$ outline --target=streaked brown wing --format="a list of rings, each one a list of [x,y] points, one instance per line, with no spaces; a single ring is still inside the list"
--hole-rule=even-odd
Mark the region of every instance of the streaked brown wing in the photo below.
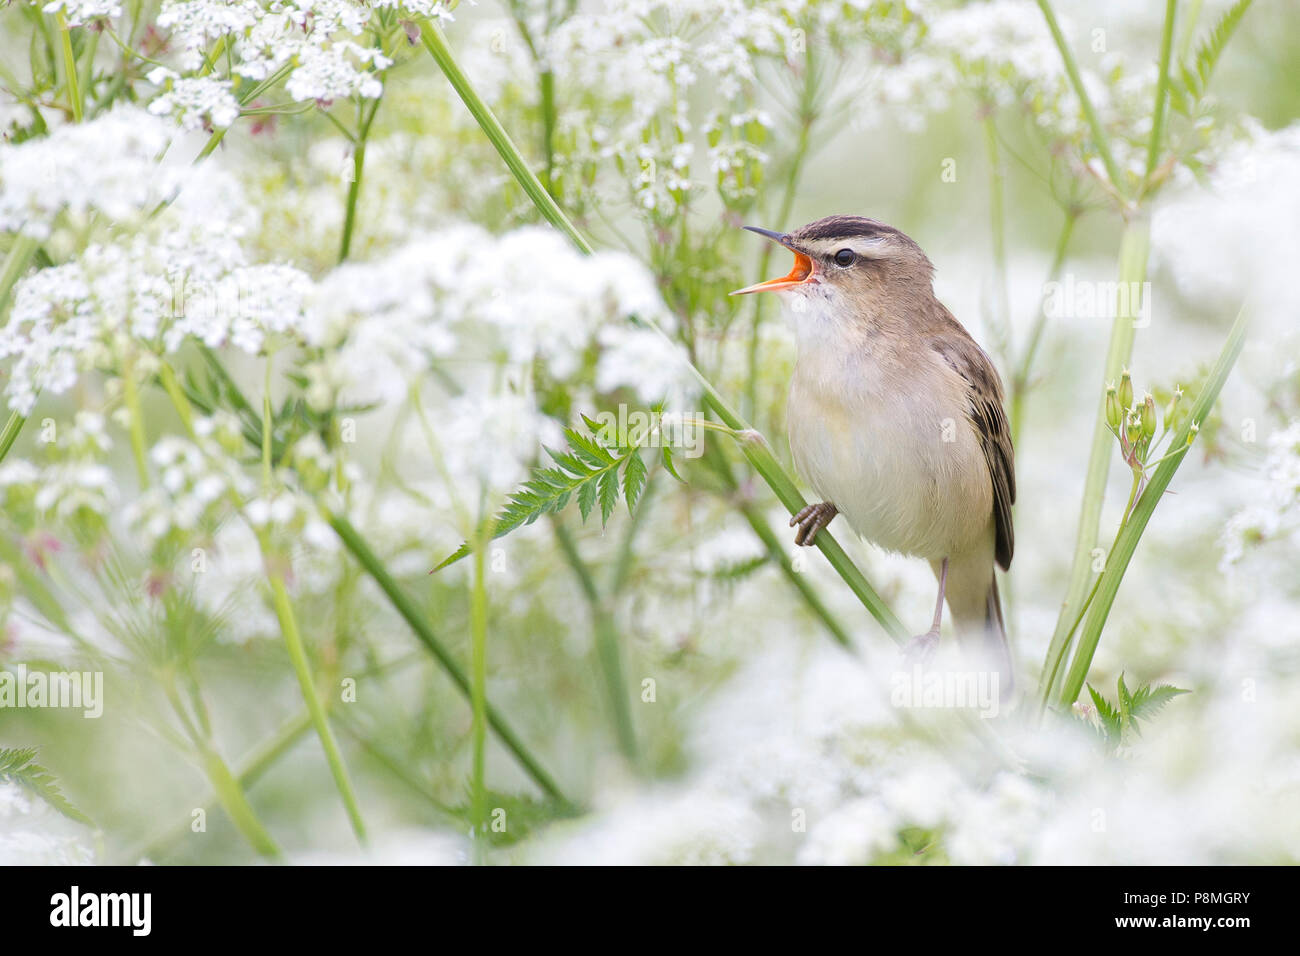
[[[995,555],[997,562],[1004,570],[1008,568],[1014,551],[1012,508],[1016,498],[1013,445],[1003,405],[1004,397],[1000,378],[990,359],[949,313],[944,336],[931,338],[931,345],[970,386],[970,417],[978,432],[991,479],[993,492],[993,510],[996,529]]]

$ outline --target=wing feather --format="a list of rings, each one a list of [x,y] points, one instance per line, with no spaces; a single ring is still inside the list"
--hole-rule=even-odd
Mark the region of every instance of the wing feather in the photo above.
[[[930,344],[969,385],[969,416],[979,435],[993,490],[993,512],[996,530],[995,554],[997,562],[1004,570],[1009,567],[1014,549],[1012,510],[1016,497],[1013,444],[1003,404],[1004,396],[1000,378],[990,359],[949,313],[943,335],[932,339]]]

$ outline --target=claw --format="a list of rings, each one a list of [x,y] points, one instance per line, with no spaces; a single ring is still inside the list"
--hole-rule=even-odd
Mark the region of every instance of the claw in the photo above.
[[[821,502],[808,505],[803,508],[790,519],[789,526],[797,528],[795,535],[795,544],[801,546],[812,546],[819,531],[830,523],[838,512],[836,506],[828,502]]]

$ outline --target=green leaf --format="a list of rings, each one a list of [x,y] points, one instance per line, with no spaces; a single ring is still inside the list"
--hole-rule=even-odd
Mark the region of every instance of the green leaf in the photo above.
[[[1116,709],[1098,692],[1089,684],[1087,689],[1092,699],[1102,726],[1106,741],[1113,747],[1119,744],[1122,732],[1120,716]]]
[[[1130,703],[1131,720],[1136,730],[1139,719],[1150,719],[1160,712],[1171,700],[1190,691],[1169,685],[1158,685],[1154,687],[1145,684],[1133,694]]]
[[[596,498],[596,486],[595,482],[587,482],[580,486],[578,494],[578,501],[581,518],[585,522],[589,516],[595,504]]]
[[[675,469],[671,447],[665,444],[662,448],[662,462],[665,469],[670,475],[678,481],[685,484],[684,480]]]
[[[628,455],[623,477],[623,495],[628,507],[629,515],[633,512],[644,489],[647,479],[647,469],[638,451],[634,450]]]
[[[599,485],[598,489],[601,509],[602,526],[606,525],[617,504],[619,495],[619,483],[617,470],[611,469],[600,474],[598,481]]]
[[[93,822],[66,799],[53,775],[42,766],[35,763],[37,752],[36,748],[0,748],[0,781],[9,781],[22,786],[34,793],[59,812],[78,822],[93,826]]]
[[[620,457],[613,454],[597,438],[574,429],[565,429],[569,447],[565,450],[544,448],[555,466],[538,466],[519,489],[512,493],[495,520],[493,538],[499,538],[523,525],[530,524],[543,515],[560,513],[575,496],[583,519],[587,519],[599,501],[603,527],[610,520],[621,495],[627,500],[629,511],[633,510],[642,496],[648,478],[647,469],[638,449],[632,448]],[[433,569],[433,573],[455,563],[471,553],[471,545],[466,541]],[[589,425],[601,426],[584,416]]]
[[[1181,64],[1179,70],[1183,86],[1193,100],[1201,100],[1207,91],[1211,77],[1228,43],[1254,0],[1238,0],[1220,18],[1211,29],[1196,51],[1191,64]]]

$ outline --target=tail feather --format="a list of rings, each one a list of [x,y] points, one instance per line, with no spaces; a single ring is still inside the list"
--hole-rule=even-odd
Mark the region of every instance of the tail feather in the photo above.
[[[1006,633],[996,576],[995,572],[991,578],[986,600],[986,618],[985,622],[986,652],[992,660],[997,661],[1003,693],[1010,694],[1014,689],[1014,669]]]

